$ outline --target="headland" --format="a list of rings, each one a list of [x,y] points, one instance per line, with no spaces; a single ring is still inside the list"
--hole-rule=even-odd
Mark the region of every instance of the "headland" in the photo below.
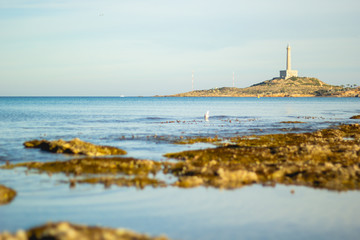
[[[327,84],[317,78],[305,77],[289,77],[291,78],[284,79],[276,78],[258,83],[246,88],[226,87],[209,89],[207,90],[196,90],[188,92],[171,95],[167,95],[166,97],[360,97],[360,87],[353,87],[338,86]]]

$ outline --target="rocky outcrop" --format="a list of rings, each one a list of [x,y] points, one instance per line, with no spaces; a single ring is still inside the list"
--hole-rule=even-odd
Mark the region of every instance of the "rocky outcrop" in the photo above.
[[[14,199],[16,195],[16,191],[13,190],[13,189],[6,187],[2,185],[0,185],[0,205],[8,204],[9,203]]]
[[[122,229],[116,229],[100,227],[89,226],[72,224],[67,222],[61,222],[57,223],[48,223],[42,226],[37,227],[30,229],[27,231],[20,230],[13,234],[6,232],[0,233],[0,240],[67,240],[164,240],[169,239],[165,236],[155,237],[151,237],[145,234],[141,234],[133,232],[128,230]]]
[[[215,148],[187,151],[176,153],[166,154],[165,157],[182,160],[176,163],[168,163],[165,169],[165,173],[171,173],[179,178],[173,185],[186,188],[201,186],[232,189],[255,183],[269,185],[274,185],[278,183],[290,185],[300,185],[339,191],[350,190],[360,190],[360,124],[343,125],[336,129],[326,129],[317,131],[313,133],[300,133],[278,134],[243,137],[234,137],[230,139],[222,146]]]
[[[199,90],[171,95],[171,97],[360,97],[360,87],[356,88],[330,85],[323,82],[316,78],[302,77],[292,77],[287,79],[280,79],[276,78],[271,80],[264,81],[246,88],[225,87],[206,90]]]
[[[77,138],[69,141],[65,141],[61,139],[52,141],[44,140],[36,140],[28,141],[23,144],[26,148],[39,148],[44,151],[55,153],[75,154],[91,156],[117,155],[122,155],[126,154],[126,151],[115,147],[107,146],[100,146],[85,142]]]

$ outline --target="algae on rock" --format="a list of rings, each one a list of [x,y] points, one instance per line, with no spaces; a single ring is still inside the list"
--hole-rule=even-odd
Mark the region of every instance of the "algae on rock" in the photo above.
[[[25,167],[50,174],[59,173],[76,176],[84,174],[101,174],[99,175],[70,181],[70,186],[79,183],[102,183],[105,187],[115,184],[121,186],[135,186],[139,188],[149,185],[155,187],[170,185],[181,187],[194,187],[199,186],[232,189],[255,183],[267,185],[273,185],[277,183],[284,184],[298,185],[342,191],[347,190],[360,190],[360,124],[351,124],[349,125],[341,125],[333,129],[325,129],[309,133],[298,133],[276,134],[253,136],[236,136],[222,142],[217,138],[204,138],[186,139],[187,143],[202,141],[216,143],[219,147],[165,154],[164,157],[180,160],[176,162],[169,161],[165,162],[127,158],[89,158],[77,159],[61,162],[29,162],[3,166],[2,169],[10,169],[16,167]],[[175,183],[164,182],[154,178],[148,178],[149,173],[154,175],[162,170],[164,174],[175,176]],[[102,176],[106,174],[122,174],[126,177],[111,176]]]
[[[52,141],[44,140],[34,140],[25,142],[24,145],[27,148],[39,148],[44,151],[55,153],[77,154],[82,155],[92,156],[115,155],[122,155],[126,154],[126,151],[115,147],[109,146],[100,146],[85,142],[77,138],[75,138],[69,141],[65,141],[61,139]]]
[[[9,203],[14,199],[16,195],[16,191],[3,185],[0,185],[0,205],[8,204]]]
[[[355,123],[350,125],[342,125],[337,129],[326,129],[317,131],[313,133],[300,133],[278,134],[244,137],[235,137],[231,139],[232,145],[225,145],[220,147],[201,150],[195,150],[166,154],[165,157],[183,160],[179,162],[167,164],[164,172],[173,174],[180,179],[174,184],[181,187],[208,186],[219,188],[232,189],[255,183],[268,184],[272,185],[277,183],[308,186],[316,188],[323,188],[331,190],[349,190],[353,189],[360,190],[360,125]]]
[[[288,124],[302,124],[306,122],[298,121],[282,121],[279,123]]]
[[[355,115],[351,117],[349,118],[351,119],[360,119],[360,115]]]
[[[212,138],[210,137],[198,137],[196,138],[189,137],[185,138],[182,138],[173,142],[176,144],[187,144],[204,143],[211,143],[215,144],[219,143],[224,140],[217,137]]]
[[[162,169],[161,163],[149,160],[142,160],[131,158],[123,158],[119,157],[107,158],[103,157],[92,158],[86,157],[88,158],[74,159],[66,161],[42,162],[29,162],[14,164],[10,164],[0,167],[3,169],[12,169],[18,167],[25,167],[30,170],[34,170],[42,173],[44,172],[50,175],[57,173],[63,173],[67,175],[77,176],[84,175],[86,176],[82,179],[74,179],[69,181],[72,188],[77,183],[91,183],[89,184],[102,183],[106,187],[107,187],[113,184],[120,186],[133,186],[142,189],[146,186],[158,187],[162,187],[166,185],[163,181],[148,177],[149,173],[155,175]],[[113,176],[116,174],[126,175],[126,177],[117,178]],[[96,175],[90,177],[87,175]],[[101,175],[101,178],[96,176]],[[102,175],[108,175],[105,177]],[[110,173],[111,177],[108,176]]]
[[[47,223],[41,226],[32,228],[26,231],[20,230],[13,234],[6,232],[0,233],[0,240],[46,240],[50,239],[55,240],[121,240],[167,240],[168,238],[164,236],[155,237],[151,237],[145,234],[141,234],[137,233],[124,229],[116,229],[94,226],[89,226],[73,224],[66,222],[60,222],[56,223]]]
[[[27,167],[28,169],[32,169],[52,174],[55,173],[64,173],[68,175],[71,174],[76,176],[83,174],[115,174],[120,173],[128,175],[147,175],[150,173],[155,174],[161,170],[161,163],[149,160],[142,160],[131,158],[124,158],[119,157],[115,158],[90,158],[74,159],[66,161],[42,162],[28,162],[15,164],[11,164],[1,167],[4,169],[11,169],[17,167]]]

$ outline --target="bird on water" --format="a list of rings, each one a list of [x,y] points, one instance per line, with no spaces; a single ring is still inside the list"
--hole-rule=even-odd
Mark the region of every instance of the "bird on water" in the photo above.
[[[204,116],[205,121],[209,121],[209,111],[207,111]]]

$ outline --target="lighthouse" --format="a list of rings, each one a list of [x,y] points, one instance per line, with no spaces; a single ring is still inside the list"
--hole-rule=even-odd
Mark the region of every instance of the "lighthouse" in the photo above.
[[[280,78],[282,79],[286,79],[292,77],[297,77],[298,75],[298,71],[296,70],[291,70],[291,48],[289,44],[287,47],[286,64],[286,70],[281,70],[280,73]]]

